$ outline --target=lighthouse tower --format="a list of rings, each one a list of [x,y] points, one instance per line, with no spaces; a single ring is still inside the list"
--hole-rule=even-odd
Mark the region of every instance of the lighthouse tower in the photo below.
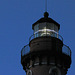
[[[49,16],[48,12],[45,12],[44,15],[44,17],[40,19],[32,25],[32,28],[34,32],[29,39],[29,44],[23,47],[21,51],[21,63],[23,67],[23,68],[26,72],[26,75],[66,75],[68,70],[69,67],[70,69],[71,61],[71,51],[69,47],[63,43],[63,39],[61,35],[59,35],[60,24],[59,24],[51,18],[47,17]]]

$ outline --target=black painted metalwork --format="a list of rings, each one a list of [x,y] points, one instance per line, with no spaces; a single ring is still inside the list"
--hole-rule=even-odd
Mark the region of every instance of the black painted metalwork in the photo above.
[[[62,52],[62,53],[67,55],[71,57],[71,51],[69,47],[70,46],[68,46],[64,44],[63,43]],[[29,44],[25,46],[24,46],[21,51],[21,55],[23,56],[28,54],[29,52],[30,54],[30,49]]]

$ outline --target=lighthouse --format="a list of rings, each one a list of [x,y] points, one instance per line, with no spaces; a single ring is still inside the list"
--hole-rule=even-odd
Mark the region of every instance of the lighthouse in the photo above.
[[[70,46],[65,45],[63,42],[63,38],[59,33],[60,28],[60,24],[55,21],[51,18],[50,19],[49,14],[50,13],[46,12],[44,13],[44,17],[41,18],[33,24],[32,25],[33,33],[29,38],[29,44],[26,45],[22,48],[21,53],[21,63],[26,73],[26,75],[66,75],[69,68],[70,68],[71,62],[71,51],[69,47]]]

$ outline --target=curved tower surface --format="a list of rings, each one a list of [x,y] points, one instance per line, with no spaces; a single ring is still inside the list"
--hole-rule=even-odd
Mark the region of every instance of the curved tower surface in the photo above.
[[[48,12],[45,12],[44,15],[44,17],[40,19],[32,25],[32,28],[34,32],[32,36],[29,39],[29,44],[23,47],[21,51],[21,63],[23,67],[23,68],[26,72],[26,75],[66,75],[68,70],[69,67],[70,69],[71,61],[71,51],[69,47],[63,43],[63,39],[62,36],[59,35],[60,24],[59,24],[51,18],[47,17],[49,16]]]

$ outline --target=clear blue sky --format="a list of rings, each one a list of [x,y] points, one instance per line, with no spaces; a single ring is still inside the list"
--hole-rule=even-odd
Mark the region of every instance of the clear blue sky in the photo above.
[[[43,17],[43,14],[45,10],[45,0],[0,0],[0,75],[25,75],[25,73],[20,62],[21,62],[21,50],[23,46],[29,43],[29,38],[33,33],[32,28],[32,24],[40,18]],[[70,47],[72,51],[72,64],[70,69],[69,70],[67,75],[75,75],[75,49],[74,51],[75,47],[75,0],[48,0],[48,11],[50,15],[50,17],[57,21],[59,24],[60,22],[60,35],[62,35],[64,39],[64,43]]]

